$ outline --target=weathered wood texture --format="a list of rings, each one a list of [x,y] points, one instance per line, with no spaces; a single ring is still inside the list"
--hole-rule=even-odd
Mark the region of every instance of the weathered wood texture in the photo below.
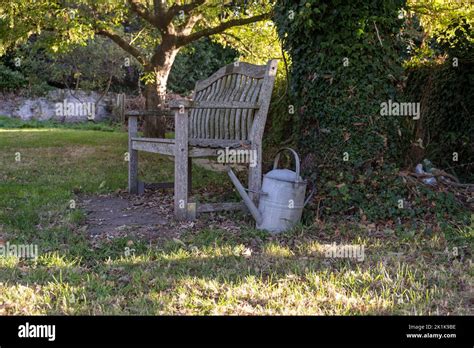
[[[183,220],[187,218],[188,191],[188,114],[187,110],[182,111],[177,109],[175,112],[175,129],[176,129],[174,150],[175,162],[175,171],[174,175],[175,179],[174,186],[174,210],[176,218],[180,220]]]
[[[267,66],[257,66],[245,63],[239,63],[225,66],[207,79],[196,83],[193,103],[188,106],[191,110],[189,122],[190,138],[195,139],[249,140],[254,118],[261,106],[259,98],[261,92]]]
[[[272,59],[266,67],[266,68],[260,95],[258,96],[258,100],[260,107],[255,118],[254,123],[250,132],[250,137],[252,144],[252,150],[256,151],[257,157],[256,166],[249,168],[249,183],[250,197],[256,204],[258,200],[258,194],[251,192],[259,192],[261,188],[262,168],[262,140],[267,116],[271,100],[271,97],[277,70],[277,61]]]
[[[136,161],[137,150],[159,153],[175,157],[175,214],[178,219],[185,219],[194,208],[188,205],[188,196],[191,184],[191,157],[203,157],[216,156],[218,149],[228,148],[250,149],[255,151],[257,155],[256,166],[249,169],[249,190],[256,192],[260,191],[261,181],[262,139],[277,69],[277,60],[270,60],[267,65],[261,66],[240,62],[225,66],[208,78],[197,82],[193,95],[193,100],[173,100],[169,102],[170,111],[144,111],[126,112],[133,130],[129,134],[129,149],[131,157]],[[175,115],[175,139],[138,138],[136,132],[136,116],[148,116],[169,115],[171,111]],[[225,210],[237,208],[235,204],[219,204],[218,206],[204,205],[196,207],[198,212],[221,208]],[[131,161],[129,168],[129,189],[133,190],[133,180],[137,180],[137,171]],[[257,198],[256,194],[251,194],[255,202]]]
[[[247,140],[238,140],[202,139],[189,139],[188,142],[190,146],[201,147],[221,148],[224,147],[234,148],[241,147],[248,147],[252,143]],[[150,143],[165,144],[163,145],[169,144],[173,145],[175,143],[175,139],[151,138],[134,137],[136,138],[132,138],[134,144],[141,143]],[[157,152],[152,150],[151,150],[148,152]]]
[[[122,125],[125,121],[125,111],[126,113],[125,104],[125,94],[123,93],[119,93],[121,94],[117,94],[116,107],[117,117],[117,119]]]
[[[160,117],[164,116],[173,117],[175,113],[170,110],[164,109],[162,110],[158,109],[156,110],[139,110],[129,111],[125,112],[125,117],[141,116],[152,117]]]
[[[129,193],[138,194],[138,153],[133,147],[133,138],[137,136],[137,117],[130,117],[128,121],[128,157],[129,161],[128,166],[128,187]]]

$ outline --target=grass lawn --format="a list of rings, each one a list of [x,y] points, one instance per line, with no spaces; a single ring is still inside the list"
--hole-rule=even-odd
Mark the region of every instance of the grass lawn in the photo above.
[[[88,195],[112,193],[126,188],[127,170],[124,154],[127,150],[127,134],[111,129],[98,130],[61,128],[20,128],[12,122],[0,128],[0,240],[21,244],[38,244],[39,256],[35,261],[0,256],[0,314],[249,314],[315,314],[319,315],[376,314],[473,314],[472,305],[473,268],[465,250],[472,248],[472,226],[454,226],[440,233],[425,233],[422,225],[401,234],[387,228],[353,222],[321,223],[299,227],[278,236],[271,236],[252,228],[250,217],[226,215],[219,221],[234,221],[230,227],[224,223],[214,223],[216,216],[203,216],[204,228],[196,229],[192,223],[175,224],[181,238],[153,244],[130,235],[100,242],[92,241],[84,228],[85,214],[81,209],[70,209],[70,201],[77,199],[77,194]],[[151,154],[141,154],[140,169],[149,183],[172,178],[173,163],[166,158]],[[359,244],[365,246],[365,260],[325,258],[323,245],[334,243],[341,244]],[[230,191],[231,185],[227,177],[195,167],[193,171],[198,195],[210,186]],[[123,253],[126,246],[133,246],[135,253],[128,256]],[[459,252],[457,256],[451,252],[455,246]]]

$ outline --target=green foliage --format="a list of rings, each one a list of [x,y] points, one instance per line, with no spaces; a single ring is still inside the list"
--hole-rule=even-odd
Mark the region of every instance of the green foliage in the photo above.
[[[37,94],[34,90],[47,90],[49,86],[64,88],[103,91],[108,90],[118,92],[129,92],[138,90],[138,78],[140,66],[133,57],[131,57],[109,40],[99,37],[89,40],[86,46],[71,46],[69,51],[58,53],[52,53],[44,48],[51,35],[44,33],[22,45],[16,50],[9,52],[1,59],[12,66],[15,61],[19,62],[18,70],[29,79],[29,83],[32,94]]]
[[[473,141],[474,125],[472,118],[474,95],[474,59],[468,60],[459,60],[459,66],[453,67],[453,57],[449,57],[445,62],[437,63],[430,62],[410,67],[408,71],[408,76],[406,94],[407,99],[422,101],[421,115],[420,122],[416,136],[422,138],[425,145],[425,157],[429,158],[436,166],[458,175],[461,180],[468,182],[474,182],[474,145]],[[457,153],[457,160],[454,154]]]
[[[290,144],[294,141],[295,122],[294,118],[295,114],[288,106],[291,104],[290,97],[288,93],[288,82],[283,62],[280,62],[278,69],[271,101],[270,108],[267,120],[264,141],[264,145],[272,147],[281,147],[281,143]]]
[[[7,1],[3,0],[0,9],[0,55],[4,54],[8,48],[25,42],[32,35],[39,34],[46,29],[54,34],[48,37],[47,48],[53,52],[63,52],[69,50],[72,45],[84,45],[99,32],[104,30],[118,36],[134,47],[141,55],[145,62],[152,56],[156,48],[160,45],[163,34],[160,29],[154,26],[137,14],[129,2],[120,0],[103,1],[89,0],[76,0],[70,3],[64,3],[52,0],[23,0]],[[234,2],[223,5],[222,0],[212,0],[194,8],[189,14],[187,10],[176,14],[172,20],[173,30],[180,34],[184,31],[190,15],[199,15],[201,18],[192,29],[192,33],[217,26],[223,22],[262,14],[268,12],[272,6],[272,0],[261,0],[257,2]],[[150,16],[154,16],[154,9],[141,3],[138,8],[144,9]],[[174,1],[165,1],[167,12],[173,6],[179,5]],[[254,36],[256,32],[248,31],[249,40]],[[163,11],[157,11],[159,15],[164,15]]]
[[[401,63],[401,49],[397,34],[402,21],[398,17],[403,1],[380,2],[355,1],[345,2],[334,1],[309,1],[303,4],[290,1],[280,1],[275,8],[275,20],[285,48],[291,56],[291,97],[299,123],[295,126],[299,149],[305,159],[303,165],[307,175],[315,179],[321,170],[321,176],[338,178],[338,185],[348,179],[347,185],[358,176],[369,170],[379,174],[379,168],[388,159],[397,160],[403,137],[400,118],[380,115],[380,104],[398,96],[397,85],[403,71]],[[358,204],[369,207],[379,203],[361,193],[343,192],[332,196],[323,178],[317,178],[321,193],[325,198],[325,205],[332,211],[345,212],[355,203],[349,197],[357,196]]]
[[[472,47],[474,44],[474,36],[471,35],[474,24],[474,13],[471,0],[408,0],[408,9],[417,15],[424,30],[425,36],[430,38],[435,37],[437,42],[441,43],[445,42],[453,42],[452,38],[461,37]],[[456,47],[461,47],[458,43]]]
[[[464,17],[456,18],[443,29],[439,29],[433,36],[428,36],[423,27],[419,23],[418,14],[412,13],[407,19],[401,34],[409,47],[409,55],[404,63],[405,68],[412,68],[424,65],[438,63],[440,59],[447,55],[453,58],[464,61],[472,62],[474,55],[474,37],[473,33],[474,29],[473,25]]]
[[[398,174],[399,170],[395,165],[383,165],[373,170],[368,169],[354,177],[343,172],[336,174],[331,171],[323,171],[318,179],[320,188],[319,195],[322,199],[318,209],[319,219],[331,216],[350,215],[357,219],[372,221],[413,221],[417,219],[424,219],[441,223],[453,218],[468,224],[469,216],[464,207],[451,192],[439,192],[427,186],[420,186],[416,188],[416,194],[408,188],[406,184]],[[311,211],[305,218],[309,220],[315,217],[316,211]]]
[[[42,129],[57,128],[66,129],[85,130],[112,131],[116,131],[121,128],[121,124],[111,124],[108,122],[92,122],[70,123],[61,123],[56,121],[50,120],[46,121],[32,120],[25,121],[17,118],[12,118],[4,116],[0,116],[0,128],[17,129],[44,128]]]
[[[225,46],[238,50],[240,54],[240,60],[256,64],[266,64],[269,59],[279,57],[281,54],[281,47],[275,24],[269,20],[256,22],[245,26],[239,26],[228,29],[221,35],[213,37],[213,39]]]
[[[167,85],[168,89],[176,93],[187,93],[194,89],[195,82],[209,76],[221,67],[234,61],[238,56],[238,52],[234,49],[228,47],[224,48],[220,44],[213,42],[206,37],[205,39],[197,41],[182,49],[178,54],[171,70]]]
[[[0,92],[16,91],[26,86],[27,84],[27,80],[20,71],[13,70],[3,64],[0,63]]]
[[[466,210],[456,199],[452,193],[442,192],[421,186],[415,195],[398,175],[399,166],[413,139],[414,122],[411,118],[380,116],[381,103],[387,100],[417,102],[423,103],[421,124],[428,122],[425,144],[428,155],[437,164],[449,165],[454,151],[458,151],[463,164],[472,161],[472,124],[468,110],[472,110],[472,68],[467,68],[471,58],[466,54],[469,40],[466,36],[467,28],[462,29],[455,23],[445,29],[456,28],[453,33],[445,34],[437,27],[442,39],[435,38],[431,46],[422,46],[423,40],[416,17],[405,18],[401,15],[402,1],[380,3],[361,1],[346,3],[335,1],[307,1],[304,5],[282,0],[276,7],[275,19],[285,48],[292,58],[290,100],[295,107],[298,122],[294,127],[299,151],[304,155],[303,166],[306,176],[312,177],[318,188],[318,202],[305,218],[351,215],[364,221],[411,220],[421,216],[441,221],[453,218],[464,221]],[[458,52],[464,69],[454,70],[449,59],[444,66],[433,70],[434,63],[425,54],[434,56],[443,51]],[[417,62],[429,62],[427,69],[409,70],[408,82],[402,68],[403,59],[410,58],[410,54],[418,59],[411,59],[406,66],[411,67]],[[402,93],[406,81],[408,89]],[[399,202],[403,202],[403,208],[399,208]]]
[[[424,147],[422,156],[432,160],[436,166],[458,176],[463,181],[472,182],[474,178],[473,172],[474,164],[474,145],[472,139],[474,132],[474,125],[472,121],[472,114],[474,95],[474,44],[472,8],[463,3],[444,3],[437,1],[426,2],[421,0],[417,5],[411,4],[412,13],[408,13],[408,18],[404,32],[413,51],[406,63],[407,77],[405,95],[407,100],[416,100],[421,102],[421,119],[412,125],[413,132],[411,142],[422,138]],[[420,160],[419,149],[410,154],[412,162]]]
[[[105,59],[98,59],[103,51],[102,47],[80,49],[81,46],[90,46],[97,42],[90,42],[97,34],[106,37],[136,59],[143,69],[141,79],[144,84],[164,87],[177,50],[181,49],[200,38],[212,36],[214,40],[218,40],[218,35],[226,31],[226,43],[232,42],[240,50],[246,50],[246,55],[257,52],[253,59],[262,59],[263,53],[272,51],[275,47],[275,31],[271,22],[267,20],[264,24],[251,24],[256,21],[265,19],[273,6],[273,0],[264,0],[256,2],[223,2],[217,0],[188,4],[165,1],[154,2],[151,6],[140,1],[136,3],[118,0],[109,1],[77,0],[67,4],[51,0],[17,0],[13,2],[6,2],[0,8],[0,56],[15,47],[38,35],[42,35],[43,47],[50,53],[66,54],[74,49],[73,54],[68,56],[65,71],[60,69],[53,77],[72,84],[92,82],[93,86],[82,86],[87,89],[97,89],[97,84],[103,86],[104,82],[101,76],[96,76],[93,81],[88,78],[89,72],[108,72],[115,69],[115,77],[122,78],[122,71],[117,71],[121,66],[123,61],[119,54],[110,53]],[[182,92],[191,89],[193,81],[203,76],[196,76],[196,70],[204,74],[213,67],[213,58],[204,54],[182,62],[193,63],[192,69],[179,67],[172,82],[171,90]],[[249,30],[232,28],[251,23]],[[165,56],[169,57],[172,52],[174,57],[165,64]],[[226,56],[217,60],[227,60]],[[268,39],[268,33],[274,33]],[[90,61],[99,62],[99,66]],[[151,97],[147,92],[147,98]]]
[[[41,33],[43,29],[53,30],[57,35],[50,36],[48,42],[48,48],[53,52],[59,52],[67,50],[70,45],[80,44],[85,45],[86,41],[93,36],[93,32],[91,24],[97,20],[87,10],[81,16],[79,6],[84,5],[91,2],[84,0],[79,0],[76,5],[79,8],[73,8],[73,6],[63,5],[56,1],[44,0],[31,1],[27,0],[17,0],[13,1],[2,1],[0,8],[0,55],[4,54],[8,48],[24,43],[32,35]],[[114,17],[109,13],[106,14],[106,10],[114,6],[113,2],[101,2],[97,5],[96,9],[103,12],[101,19],[103,24],[112,22],[112,18],[119,16],[124,12],[116,5],[117,13]]]
[[[471,59],[471,63],[474,56],[474,37],[473,33],[474,29],[474,24],[468,21],[466,17],[461,17],[456,19],[455,19],[447,25],[444,29],[437,32],[435,36],[438,45],[452,57],[456,57],[460,59]]]

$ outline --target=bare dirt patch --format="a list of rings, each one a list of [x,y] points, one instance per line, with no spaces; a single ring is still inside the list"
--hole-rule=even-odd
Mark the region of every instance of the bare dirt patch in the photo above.
[[[125,237],[134,237],[151,242],[159,243],[170,239],[179,238],[185,232],[197,233],[204,228],[219,228],[237,233],[240,231],[243,221],[230,219],[228,215],[216,214],[201,214],[197,220],[181,222],[174,220],[173,209],[173,196],[171,192],[146,189],[144,195],[131,195],[124,191],[107,195],[89,196],[80,197],[78,206],[86,212],[86,219],[84,228],[90,238],[97,241]]]
[[[148,193],[144,195],[138,196],[130,195],[125,192],[120,192],[115,194],[83,197],[81,197],[79,205],[86,212],[86,230],[90,237],[96,239],[109,239],[126,236],[131,234],[151,240],[166,236],[170,237],[170,231],[169,227],[170,221],[170,209],[166,205],[171,204],[165,195],[156,192],[152,194]]]

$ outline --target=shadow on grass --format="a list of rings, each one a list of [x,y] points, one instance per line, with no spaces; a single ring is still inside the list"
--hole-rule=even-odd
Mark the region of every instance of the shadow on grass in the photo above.
[[[26,267],[22,263],[0,268],[0,282],[7,286],[41,287],[39,294],[49,299],[50,307],[39,304],[42,313],[51,314],[174,314],[185,313],[204,314],[223,313],[244,314],[289,313],[293,310],[300,314],[384,314],[393,311],[394,298],[402,298],[404,293],[423,288],[423,278],[399,279],[396,271],[388,266],[380,268],[374,267],[374,263],[361,264],[346,260],[328,260],[321,257],[284,254],[289,251],[266,247],[258,254],[246,254],[241,245],[234,243],[202,243],[201,248],[170,246],[165,250],[98,260],[95,265],[84,266],[80,261],[57,260],[53,262],[46,257]],[[405,307],[429,308],[428,300],[421,291],[418,296],[414,293],[408,304],[398,306],[399,310]]]

